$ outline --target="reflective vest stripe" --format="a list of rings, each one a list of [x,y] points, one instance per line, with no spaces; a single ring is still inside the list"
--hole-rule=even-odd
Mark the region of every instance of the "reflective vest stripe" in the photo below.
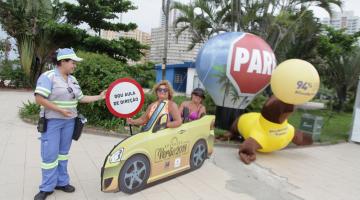
[[[36,89],[35,92],[35,93],[43,95],[44,97],[48,97],[49,95],[49,94],[41,90]]]
[[[77,54],[67,54],[69,55],[64,55],[57,57],[57,59],[58,61],[64,59],[70,59],[77,56],[75,55]]]
[[[82,92],[80,92],[80,94],[78,98],[78,100],[81,100],[84,96]]]
[[[44,169],[52,169],[58,166],[58,160],[53,161],[55,162],[50,163],[46,163],[42,162],[41,164],[41,168]]]
[[[40,90],[48,94],[49,94],[52,92],[46,88],[38,86],[37,88],[36,86],[36,90]]]
[[[58,160],[61,161],[69,160],[68,159],[68,155],[63,155],[59,154],[58,156]]]
[[[78,101],[50,101],[59,107],[62,108],[76,108],[78,103]]]
[[[79,102],[77,101],[50,101],[52,102],[59,105],[75,105]]]

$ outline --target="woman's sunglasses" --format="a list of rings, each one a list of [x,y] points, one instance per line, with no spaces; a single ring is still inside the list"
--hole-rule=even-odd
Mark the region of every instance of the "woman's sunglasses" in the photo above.
[[[168,89],[166,88],[159,88],[158,87],[157,92],[166,93],[168,92]]]

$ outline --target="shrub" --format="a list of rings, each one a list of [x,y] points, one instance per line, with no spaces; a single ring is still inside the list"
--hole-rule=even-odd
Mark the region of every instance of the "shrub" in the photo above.
[[[6,80],[10,81],[7,86],[9,87],[22,88],[27,88],[31,87],[30,84],[30,83],[25,74],[23,70],[18,66],[16,66],[18,61],[10,61],[8,62],[4,62],[3,61],[2,66],[0,69],[0,79],[1,85],[5,86],[4,81]],[[12,67],[15,66],[15,68]]]
[[[147,63],[143,64],[140,64],[126,67],[125,70],[127,74],[138,82],[139,82],[142,87],[145,88],[152,88],[152,87],[155,83],[155,77],[156,79],[154,64],[152,63]]]
[[[120,62],[113,59],[106,55],[86,52],[79,52],[79,57],[85,58],[83,61],[78,63],[74,75],[78,81],[84,95],[98,95],[102,91],[108,88],[109,85],[114,81],[119,78],[128,77],[128,75],[124,69],[124,64]],[[122,119],[119,119],[111,114],[108,110],[106,106],[105,101],[99,101],[89,104],[79,104],[78,108],[80,113],[87,117],[89,124],[100,126],[110,129],[116,129],[118,124],[122,122]]]
[[[259,112],[261,111],[264,104],[268,98],[269,97],[267,97],[262,93],[260,94],[258,94],[248,106],[246,109],[247,112]]]
[[[23,107],[20,108],[20,112],[19,113],[22,118],[26,118],[31,120],[33,122],[37,122],[39,118],[40,106],[37,104],[28,100],[27,103],[23,103]]]
[[[348,100],[344,103],[344,112],[353,112],[353,110],[355,102],[355,96],[354,94],[350,96]]]
[[[205,97],[205,99],[203,103],[206,108],[207,114],[210,114],[215,115],[216,111],[216,105],[213,101],[211,97],[208,92],[206,92]]]
[[[174,95],[173,100],[178,106],[180,106],[182,102],[190,100],[190,99],[185,96],[175,96]]]
[[[155,79],[155,73],[151,72],[152,64],[140,65],[130,67],[105,55],[86,52],[79,52],[79,57],[85,58],[83,62],[79,62],[74,74],[78,81],[83,91],[84,95],[96,95],[108,87],[111,83],[117,79],[125,77],[131,77],[138,81],[142,87],[149,86],[148,84]],[[99,101],[89,104],[79,104],[79,112],[86,116],[89,122],[89,124],[103,127],[107,129],[122,130],[125,121],[124,119],[120,119],[112,115],[108,110],[104,101]],[[146,109],[148,105],[157,99],[151,95],[147,94],[145,96],[145,104],[140,112],[135,117],[140,116]]]

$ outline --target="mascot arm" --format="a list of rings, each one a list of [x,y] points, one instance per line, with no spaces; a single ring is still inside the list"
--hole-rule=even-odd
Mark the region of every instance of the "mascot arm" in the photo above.
[[[293,139],[292,142],[297,145],[309,145],[313,144],[313,141],[311,135],[308,135],[301,131],[297,130],[295,130],[295,134]]]
[[[247,139],[240,145],[239,152],[240,159],[246,164],[249,164],[256,159],[256,153],[255,155],[256,150],[261,148],[260,144],[254,139],[250,137],[250,138]]]

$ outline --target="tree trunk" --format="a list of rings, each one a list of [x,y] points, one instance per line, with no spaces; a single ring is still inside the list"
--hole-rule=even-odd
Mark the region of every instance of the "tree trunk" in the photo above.
[[[342,86],[337,88],[336,90],[338,99],[338,102],[335,108],[335,110],[339,111],[343,111],[344,107],[344,104],[346,100],[347,92],[347,87],[346,85],[342,85]]]
[[[36,56],[35,61],[33,64],[31,76],[30,83],[31,87],[35,88],[38,79],[42,73],[44,69],[46,63],[45,60],[47,59],[40,59],[37,57]]]
[[[226,96],[226,92],[224,92],[223,100],[222,105],[224,107]]]

